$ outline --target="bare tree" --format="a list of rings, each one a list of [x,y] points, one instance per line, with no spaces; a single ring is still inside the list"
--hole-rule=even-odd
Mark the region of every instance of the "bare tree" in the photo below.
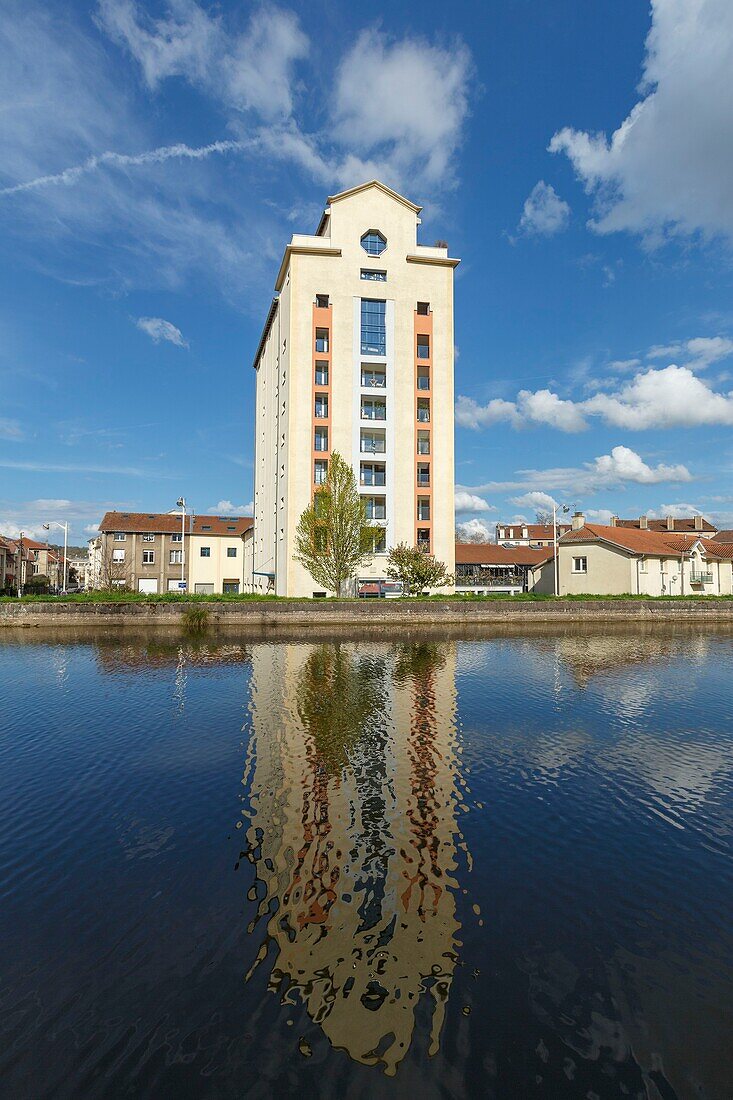
[[[539,525],[546,526],[551,526],[553,522],[553,516],[552,512],[541,510],[536,511],[536,521]]]
[[[120,561],[115,560],[114,555],[115,549],[109,539],[102,535],[102,543],[99,554],[99,568],[97,582],[99,588],[106,591],[113,590],[118,591],[131,589],[132,564],[127,559]]]

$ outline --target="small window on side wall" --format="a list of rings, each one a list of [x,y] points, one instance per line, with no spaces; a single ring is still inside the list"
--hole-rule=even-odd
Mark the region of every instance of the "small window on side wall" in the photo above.
[[[420,315],[428,315],[430,311],[430,304],[427,302],[417,302],[417,313]]]
[[[377,230],[370,230],[361,236],[361,245],[369,256],[380,256],[387,246],[386,238]]]
[[[316,294],[316,306],[319,308],[329,308],[329,295],[325,294]]]

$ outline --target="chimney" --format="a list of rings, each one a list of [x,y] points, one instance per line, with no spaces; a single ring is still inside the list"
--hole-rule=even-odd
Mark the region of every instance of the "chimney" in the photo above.
[[[694,527],[695,531],[703,531],[703,517],[699,515],[694,515]]]
[[[578,511],[573,514],[572,519],[572,530],[576,531],[582,529],[585,525],[585,518],[582,512]]]
[[[668,516],[666,521],[667,525],[667,530],[673,533],[674,529],[674,519],[672,516]]]
[[[615,515],[613,515],[610,520],[610,526],[613,527],[617,527],[618,521],[618,517]]]
[[[646,515],[640,516],[639,525],[641,530],[648,530],[648,519]]]

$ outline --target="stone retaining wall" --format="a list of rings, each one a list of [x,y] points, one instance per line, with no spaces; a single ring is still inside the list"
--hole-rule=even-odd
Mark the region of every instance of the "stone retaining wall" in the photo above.
[[[210,626],[242,626],[253,627],[353,625],[360,626],[430,626],[440,624],[554,623],[589,622],[733,622],[733,600],[614,600],[513,602],[509,601],[418,601],[400,600],[237,602],[123,603],[6,602],[0,605],[0,627],[85,626],[93,627],[142,626],[185,626],[185,613],[192,608],[206,608]]]

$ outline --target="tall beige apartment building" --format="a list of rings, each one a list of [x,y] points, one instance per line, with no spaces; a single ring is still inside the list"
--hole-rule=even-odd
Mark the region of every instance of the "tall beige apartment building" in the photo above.
[[[273,298],[254,361],[256,371],[254,588],[294,596],[325,595],[293,556],[295,532],[301,514],[325,476],[334,450],[352,464],[371,522],[383,528],[356,582],[385,578],[387,549],[401,542],[422,547],[454,569],[454,352],[453,275],[459,261],[449,257],[447,247],[417,244],[420,207],[379,182],[372,181],[329,198],[315,235],[295,234],[285,249]]]

